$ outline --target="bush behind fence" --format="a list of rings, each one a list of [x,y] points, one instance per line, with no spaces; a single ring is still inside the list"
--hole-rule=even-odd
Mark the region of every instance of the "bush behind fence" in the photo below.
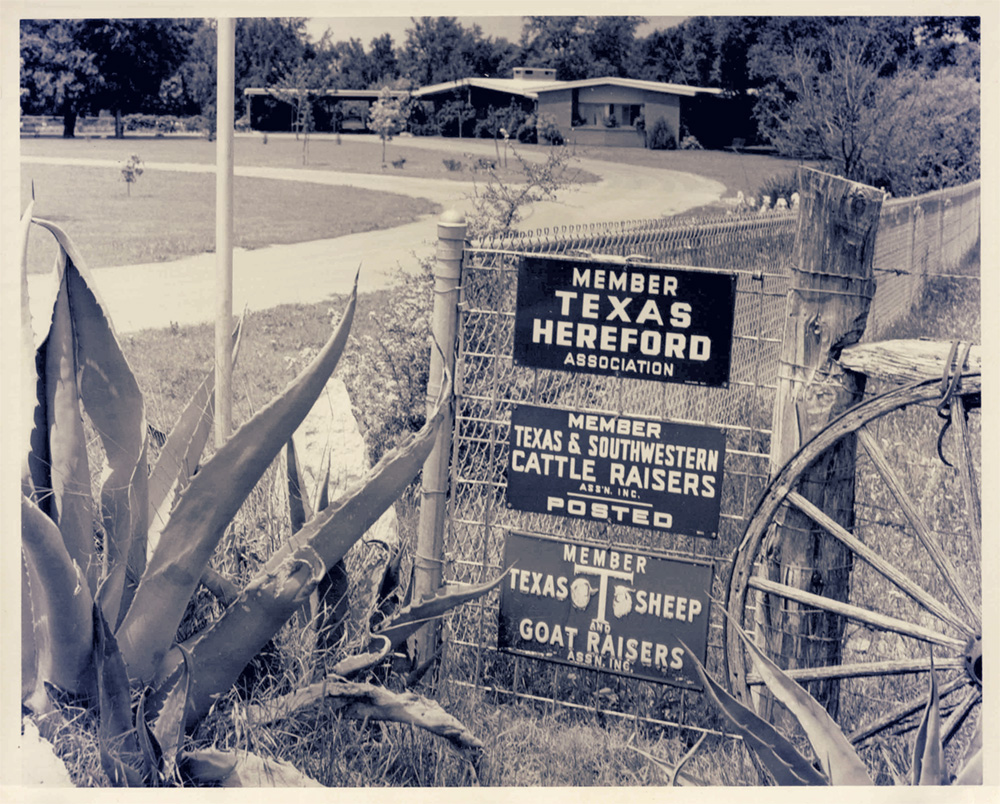
[[[669,219],[547,229],[477,244],[465,250],[456,365],[456,407],[448,529],[445,535],[445,578],[476,582],[501,572],[503,540],[510,530],[536,531],[611,546],[647,548],[672,557],[710,559],[715,563],[714,598],[724,599],[733,554],[767,478],[778,357],[796,228],[796,213],[787,212],[693,222]],[[662,263],[729,269],[738,276],[730,387],[708,388],[522,368],[511,361],[518,258],[526,253],[631,257]],[[727,446],[719,536],[714,540],[682,535],[664,537],[647,530],[514,511],[505,505],[507,449],[511,406],[520,402],[598,412],[663,418],[725,429]],[[449,621],[451,636],[444,670],[452,680],[511,695],[712,732],[719,725],[699,694],[654,684],[501,654],[496,651],[497,593],[478,604],[466,607]],[[878,285],[865,337],[870,339],[907,314],[920,297],[926,277],[954,273],[979,240],[979,182],[971,185],[884,203],[873,262]],[[713,611],[709,633],[708,667],[716,675],[722,672],[721,614]]]

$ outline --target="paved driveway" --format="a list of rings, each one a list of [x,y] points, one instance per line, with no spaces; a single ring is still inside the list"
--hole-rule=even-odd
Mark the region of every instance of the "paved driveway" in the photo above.
[[[427,216],[415,222],[386,230],[352,234],[337,238],[234,252],[234,311],[267,309],[285,303],[313,303],[349,291],[356,269],[361,268],[360,291],[367,292],[393,285],[399,270],[415,270],[418,257],[433,255],[437,216]],[[526,213],[521,229],[532,229],[574,224],[654,218],[681,212],[717,200],[725,189],[720,183],[688,174],[581,158],[580,167],[601,177],[600,182],[573,186],[559,193],[557,201],[540,203]],[[101,295],[119,332],[207,322],[214,318],[215,256],[209,253],[167,262],[95,269],[94,274]],[[236,167],[236,175],[373,189],[426,198],[448,209],[468,210],[472,187],[470,183],[389,175],[348,173],[320,170]],[[51,275],[30,275],[29,290],[36,333],[51,310],[53,283]],[[473,153],[494,154],[492,142],[407,139],[406,145]],[[146,163],[145,169],[214,173],[214,165],[186,163]],[[116,166],[114,160],[83,160],[25,157],[21,162]]]

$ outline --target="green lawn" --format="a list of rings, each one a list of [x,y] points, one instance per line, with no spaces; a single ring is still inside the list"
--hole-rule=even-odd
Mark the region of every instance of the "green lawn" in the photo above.
[[[767,155],[708,150],[689,150],[657,151],[639,148],[625,148],[588,146],[576,148],[579,157],[617,162],[625,164],[680,171],[694,174],[718,181],[727,187],[726,195],[733,196],[739,191],[749,194],[758,190],[766,180],[775,175],[793,173],[797,170],[800,160]]]
[[[237,166],[291,168],[340,171],[354,173],[383,173],[380,142],[371,137],[342,136],[340,143],[326,136],[309,138],[306,160],[303,165],[303,143],[288,136],[238,136],[234,142],[234,161]],[[135,152],[146,162],[186,162],[214,164],[216,160],[216,143],[200,137],[164,137],[134,136],[121,140],[97,138],[93,139],[27,138],[20,140],[22,156],[38,156],[126,160]],[[473,179],[472,167],[479,157],[470,158],[463,155],[462,140],[444,140],[441,151],[408,146],[406,137],[391,140],[386,146],[387,174],[408,177],[433,178],[467,182]],[[508,168],[498,167],[497,174],[501,179],[516,181],[520,175],[515,166],[515,160],[510,157]],[[596,182],[597,177],[582,171],[572,177],[575,182]],[[443,160],[450,160],[461,163],[461,170],[449,170]],[[393,167],[391,162],[406,159],[401,168]],[[539,146],[517,146],[527,151]]]
[[[91,268],[162,261],[215,250],[215,183],[213,175],[148,170],[132,185],[130,197],[119,170],[111,167],[86,167],[25,163],[21,172],[21,208],[31,199],[34,182],[35,216],[52,220],[64,227]],[[249,248],[330,238],[348,234],[398,226],[438,211],[438,206],[422,199],[375,191],[274,180],[236,177],[234,184],[235,246]],[[29,248],[29,273],[50,271],[54,252],[51,238],[35,228]]]

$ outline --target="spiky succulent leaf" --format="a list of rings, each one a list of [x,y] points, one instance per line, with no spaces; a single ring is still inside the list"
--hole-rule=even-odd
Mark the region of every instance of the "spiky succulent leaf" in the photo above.
[[[27,270],[28,264],[27,255],[33,205],[33,200],[28,205],[20,220],[19,231],[21,305],[20,335],[21,339],[21,391],[23,395],[21,414],[21,434],[31,434],[34,411],[37,401],[36,385],[37,377],[34,370],[35,352],[29,297]],[[22,469],[22,477],[25,481],[31,476],[26,464]]]
[[[32,708],[44,707],[44,682],[71,693],[86,693],[92,688],[93,680],[91,661],[93,647],[92,596],[86,579],[67,551],[58,528],[39,508],[35,503],[22,495],[21,504],[22,547],[28,578],[33,626],[36,684],[40,695],[31,701]]]
[[[69,311],[68,330],[72,337],[76,356],[80,399],[102,441],[110,470],[101,490],[102,517],[104,525],[104,570],[106,590],[102,596],[108,621],[116,624],[130,600],[134,582],[141,576],[144,567],[147,505],[146,423],[142,394],[120,347],[104,305],[96,292],[94,281],[67,235],[52,222],[36,219],[35,223],[49,230],[55,237],[60,248],[60,263],[63,267],[60,294],[64,288]],[[55,334],[55,320],[50,338]]]
[[[97,680],[99,707],[98,741],[103,769],[113,785],[135,787],[144,785],[152,770],[148,767],[133,724],[128,676],[114,637],[102,613],[99,593],[98,604],[93,606],[94,651]]]
[[[339,561],[399,496],[416,475],[430,451],[450,400],[447,388],[443,388],[435,410],[420,431],[386,454],[364,479],[323,512],[316,515],[296,535],[295,539],[279,548],[261,571],[220,619],[185,644],[193,654],[195,670],[192,680],[192,713],[189,723],[204,716],[215,697],[227,690],[252,658],[311,593],[330,565]],[[164,666],[169,669],[177,663],[176,657],[172,657]]]
[[[302,472],[294,444],[294,438],[289,438],[286,447],[286,471],[288,490],[289,511],[292,534],[297,533],[308,520],[312,518],[313,513],[304,484]]]
[[[167,522],[177,494],[194,474],[211,432],[214,416],[214,398],[215,370],[213,366],[196,390],[164,442],[157,460],[150,473],[148,483],[149,504],[148,509],[149,526],[147,538],[147,554],[151,555]],[[236,363],[245,319],[245,314],[237,324],[233,334],[232,364]]]
[[[284,761],[261,757],[253,753],[224,751],[215,748],[183,753],[183,768],[185,773],[199,782],[215,784],[220,787],[294,787],[321,787],[321,784]]]
[[[412,603],[401,610],[378,630],[376,636],[384,636],[389,639],[394,649],[398,649],[406,640],[428,622],[442,616],[455,607],[479,598],[498,586],[506,576],[506,572],[493,580],[480,584],[451,583],[441,589],[432,597]]]
[[[761,651],[741,629],[736,630],[751,656],[755,669],[771,692],[792,714],[800,724],[832,785],[873,785],[865,766],[839,727],[826,710],[802,687],[784,673],[769,659]]]
[[[119,630],[119,641],[133,677],[149,681],[154,677],[171,645],[186,606],[223,532],[257,481],[315,403],[344,349],[356,306],[357,284],[355,279],[355,286],[339,327],[315,359],[283,393],[260,411],[224,444],[202,468],[180,496],[167,524],[161,534],[159,545],[137,589],[135,599]]]
[[[795,749],[793,745],[772,726],[738,701],[710,676],[694,653],[684,645],[686,651],[711,698],[743,738],[746,745],[751,748],[779,785],[805,785],[816,786],[829,784],[829,780]]]
[[[262,704],[249,707],[248,714],[254,722],[269,723],[284,719],[299,710],[325,700],[329,706],[352,718],[394,721],[413,725],[445,738],[459,749],[480,749],[484,745],[463,724],[447,712],[435,701],[411,692],[395,693],[383,687],[363,683],[342,681],[332,676],[322,681]]]
[[[954,785],[983,785],[983,760],[982,747],[974,752],[966,764],[957,774],[953,782]]]
[[[186,711],[190,689],[190,655],[185,649],[179,648],[182,657],[182,661],[175,672],[155,691],[151,691],[148,697],[151,705],[155,709],[152,713],[152,731],[162,750],[162,763],[161,770],[164,778],[169,778],[174,775],[185,732]]]
[[[40,348],[44,353],[45,374],[41,377],[44,400],[39,402],[46,413],[45,427],[47,432],[50,485],[46,488],[36,486],[35,491],[47,498],[47,511],[59,528],[69,554],[83,570],[91,584],[96,584],[99,576],[94,558],[93,524],[94,520],[91,487],[91,479],[78,378],[78,351],[73,310],[70,305],[69,274],[72,269],[64,252],[58,254],[56,270],[58,287],[48,334]]]
[[[392,647],[391,643],[386,637],[374,637],[381,640],[381,644],[378,650],[357,655],[348,656],[338,662],[333,669],[333,674],[339,676],[350,679],[362,672],[378,664],[388,656]]]
[[[929,699],[914,741],[911,769],[911,783],[917,785],[938,785],[947,784],[948,778],[942,740],[942,722],[940,713],[938,687],[932,654],[931,659]]]
[[[147,695],[145,692],[139,699],[135,720],[135,729],[138,746],[143,758],[143,767],[149,769],[147,780],[153,786],[159,786],[165,779],[163,772],[163,752],[158,741],[149,726],[147,719],[146,707]]]

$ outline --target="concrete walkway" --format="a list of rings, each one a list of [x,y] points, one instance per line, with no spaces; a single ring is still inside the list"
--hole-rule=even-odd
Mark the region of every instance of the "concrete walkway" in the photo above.
[[[361,268],[360,291],[369,292],[395,284],[399,269],[415,271],[419,259],[435,253],[436,214],[393,229],[352,234],[337,238],[234,252],[234,310],[261,310],[288,303],[314,303],[349,291],[356,271]],[[576,224],[656,218],[677,213],[718,200],[725,188],[720,183],[689,174],[579,158],[579,167],[602,178],[596,183],[574,185],[560,192],[557,201],[540,203],[527,211],[521,230]],[[116,267],[97,267],[93,275],[118,332],[209,322],[214,318],[215,255],[208,253],[166,262]],[[363,174],[319,170],[237,167],[235,175],[379,190],[428,199],[446,209],[471,210],[472,183],[386,174]],[[52,276],[29,275],[29,290],[34,327],[37,333],[50,316],[54,289]],[[466,140],[447,143],[406,138],[405,145],[459,153],[495,154],[492,142]],[[214,165],[205,163],[145,163],[144,169],[213,173]],[[115,160],[101,160],[24,157],[21,162],[117,167]]]

